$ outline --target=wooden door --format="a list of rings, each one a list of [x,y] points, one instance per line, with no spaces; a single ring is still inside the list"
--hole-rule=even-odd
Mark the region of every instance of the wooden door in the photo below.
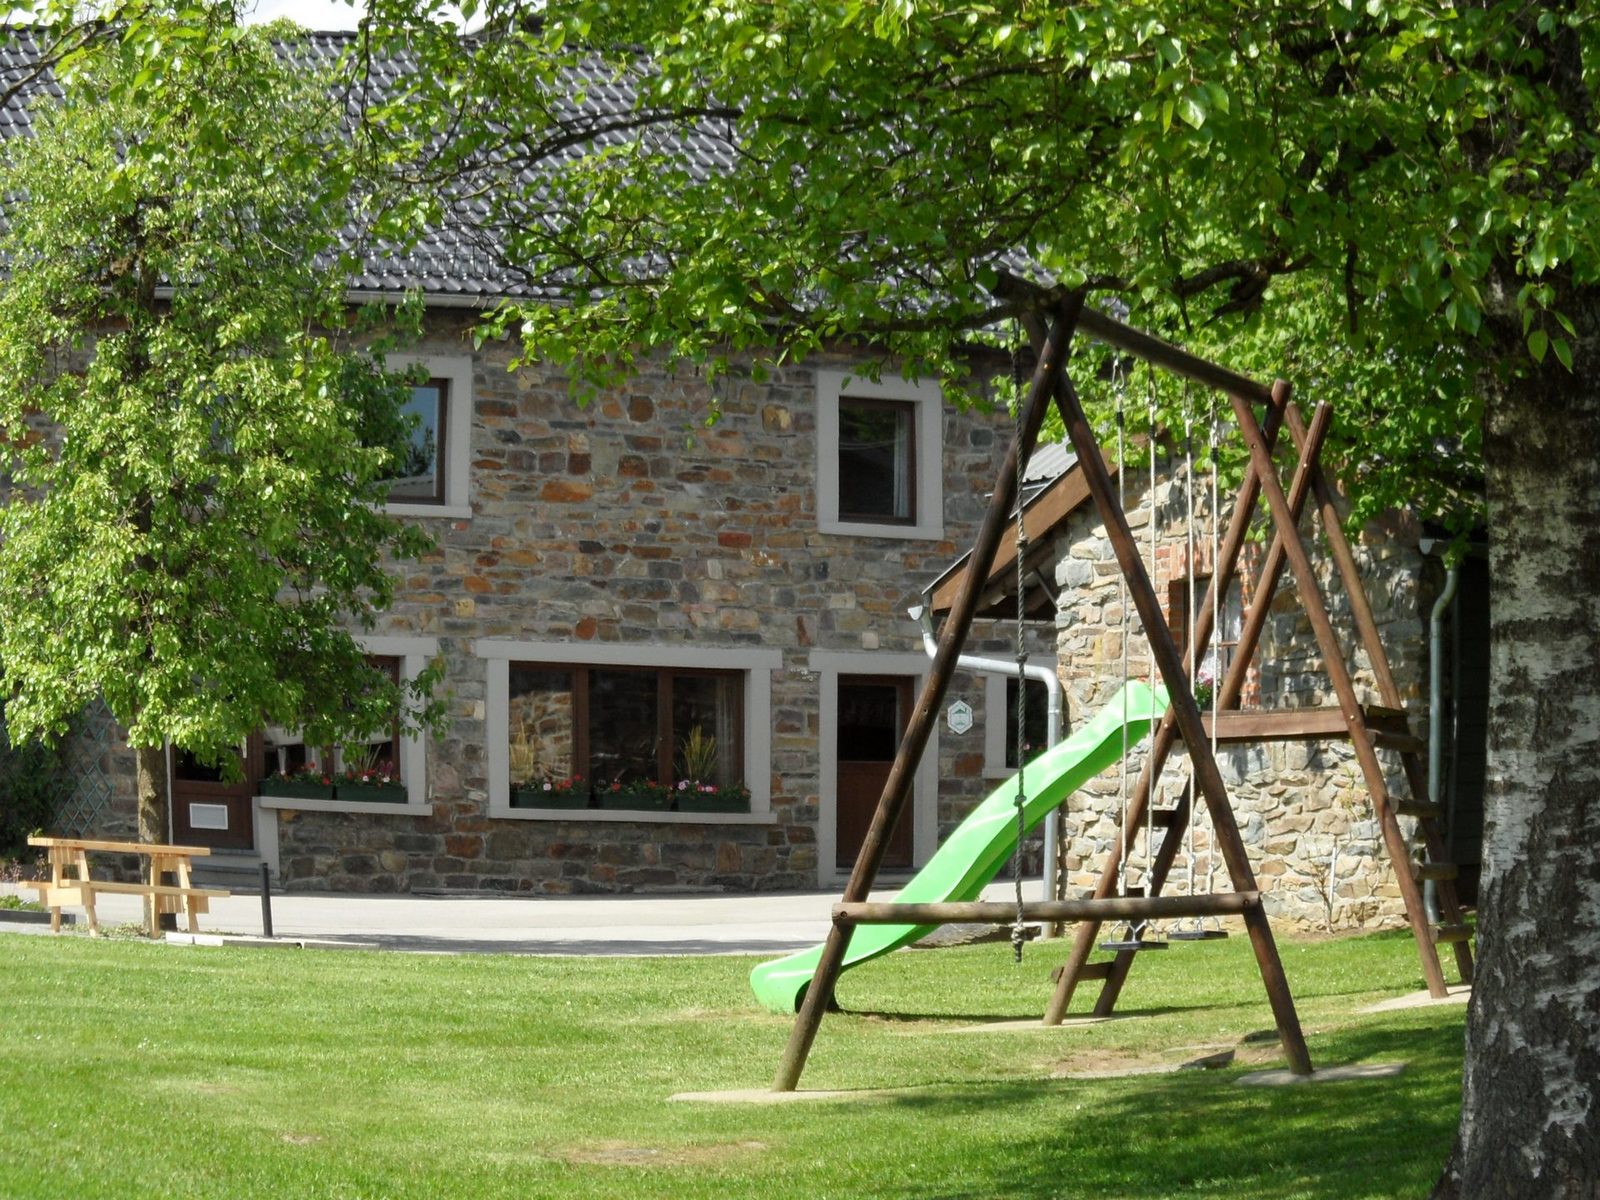
[[[172,840],[179,844],[208,846],[217,849],[254,849],[253,824],[253,800],[256,790],[255,780],[260,777],[261,739],[253,736],[246,747],[241,780],[237,783],[224,783],[220,769],[199,764],[185,749],[174,747],[169,751],[172,783]]]
[[[840,676],[837,695],[836,866],[847,870],[854,865],[886,784],[908,720],[912,702],[912,680],[908,677],[864,676]],[[889,839],[882,865],[891,869],[912,867],[913,804],[907,802]]]

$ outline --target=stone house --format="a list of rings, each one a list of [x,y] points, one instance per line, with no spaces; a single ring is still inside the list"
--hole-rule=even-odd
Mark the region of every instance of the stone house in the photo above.
[[[173,746],[169,798],[174,839],[214,847],[212,871],[242,886],[264,862],[282,887],[380,892],[459,890],[521,893],[830,886],[850,867],[928,660],[917,624],[906,615],[924,581],[971,540],[1011,432],[1005,414],[955,410],[929,381],[858,377],[867,353],[842,347],[756,380],[737,371],[717,383],[720,423],[704,428],[713,397],[703,378],[647,364],[629,384],[580,410],[557,372],[512,364],[510,345],[471,338],[475,317],[502,297],[528,294],[470,229],[450,226],[404,255],[373,251],[349,286],[351,303],[394,303],[420,293],[426,309],[425,334],[407,353],[427,374],[410,401],[419,422],[415,460],[391,493],[390,511],[434,534],[438,548],[423,562],[394,564],[401,581],[394,607],[362,641],[370,655],[400,678],[442,661],[449,718],[438,737],[410,738],[380,730],[368,747],[307,747],[293,730],[264,729],[242,748],[245,781],[233,786]],[[970,676],[958,685],[976,712],[971,729],[939,738],[918,775],[914,806],[895,838],[890,871],[918,866],[1006,765],[992,759],[986,681]],[[127,836],[136,828],[132,756],[104,708],[86,713],[68,751],[77,790],[57,816],[57,831]],[[276,795],[275,773],[382,763],[388,788]],[[344,36],[315,34],[285,52],[328,63],[344,50]],[[26,96],[14,95],[0,114],[0,137],[27,130]],[[25,36],[0,51],[0,70],[26,72],[32,51]],[[381,89],[405,64],[385,62],[373,77]]]
[[[720,423],[701,427],[711,397],[701,377],[646,367],[628,386],[580,410],[561,376],[530,366],[508,371],[513,349],[499,341],[472,348],[472,311],[450,295],[431,309],[425,337],[411,352],[430,377],[413,397],[435,457],[394,491],[390,510],[429,529],[438,547],[424,562],[395,564],[402,580],[394,608],[362,642],[403,677],[442,657],[450,717],[439,738],[378,738],[371,753],[396,763],[401,787],[380,799],[265,795],[261,780],[279,768],[328,758],[286,730],[264,730],[245,751],[246,782],[229,786],[174,747],[170,799],[174,840],[215,847],[214,863],[245,873],[265,861],[283,888],[385,892],[448,890],[548,893],[653,889],[762,889],[831,886],[850,867],[929,660],[908,610],[924,581],[972,539],[1011,432],[1008,416],[948,406],[936,385],[886,374],[876,383],[850,376],[859,354],[819,355],[758,383],[745,376],[719,381]],[[919,772],[911,823],[898,832],[889,866],[905,871],[924,861],[1005,764],[991,760],[988,681],[968,676],[956,688],[975,708],[974,727],[959,736],[945,728]],[[112,836],[135,828],[131,757],[102,713],[79,735],[80,797],[62,824]],[[644,782],[682,783],[690,738],[715,747],[695,772],[728,793],[748,789],[747,811],[651,810]],[[585,808],[571,809],[562,784],[576,775]],[[635,785],[633,803],[604,794],[613,782]]]

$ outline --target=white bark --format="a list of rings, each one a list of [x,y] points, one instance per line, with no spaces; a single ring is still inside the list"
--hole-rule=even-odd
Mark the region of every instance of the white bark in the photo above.
[[[1591,1199],[1600,1195],[1600,381],[1588,376],[1583,357],[1572,374],[1552,364],[1530,377],[1494,387],[1489,405],[1488,440],[1492,613],[1489,757],[1476,981],[1468,1021],[1462,1116],[1456,1152],[1437,1195],[1486,1200]]]

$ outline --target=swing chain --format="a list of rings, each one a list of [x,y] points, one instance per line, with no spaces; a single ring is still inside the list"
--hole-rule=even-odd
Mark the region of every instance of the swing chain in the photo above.
[[[1025,598],[1025,559],[1028,540],[1025,533],[1023,488],[1025,467],[1020,441],[1023,424],[1023,407],[1021,342],[1019,329],[1012,356],[1014,396],[1019,450],[1015,466],[1015,485],[1016,525],[1015,529],[1016,593],[1015,644],[1017,671],[1016,735],[1017,783],[1015,797],[1016,835],[1014,881],[1016,912],[1011,931],[1014,962],[1020,964],[1023,960],[1023,946],[1026,932],[1022,883],[1024,848],[1026,834],[1024,762],[1026,699],[1026,652],[1024,622]]]

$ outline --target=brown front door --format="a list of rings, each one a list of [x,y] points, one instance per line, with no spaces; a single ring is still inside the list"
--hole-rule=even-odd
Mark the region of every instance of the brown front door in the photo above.
[[[242,780],[237,783],[224,783],[220,769],[201,765],[186,751],[177,747],[171,748],[173,841],[179,844],[200,845],[220,849],[254,849],[252,802],[256,789],[254,781],[259,777],[260,737],[252,737],[247,748]]]
[[[882,795],[907,722],[912,701],[911,679],[905,677],[841,676],[838,687],[836,810],[837,817],[836,866],[847,869],[853,866]],[[912,864],[912,804],[907,802],[890,837],[882,865],[887,868],[909,868]]]

